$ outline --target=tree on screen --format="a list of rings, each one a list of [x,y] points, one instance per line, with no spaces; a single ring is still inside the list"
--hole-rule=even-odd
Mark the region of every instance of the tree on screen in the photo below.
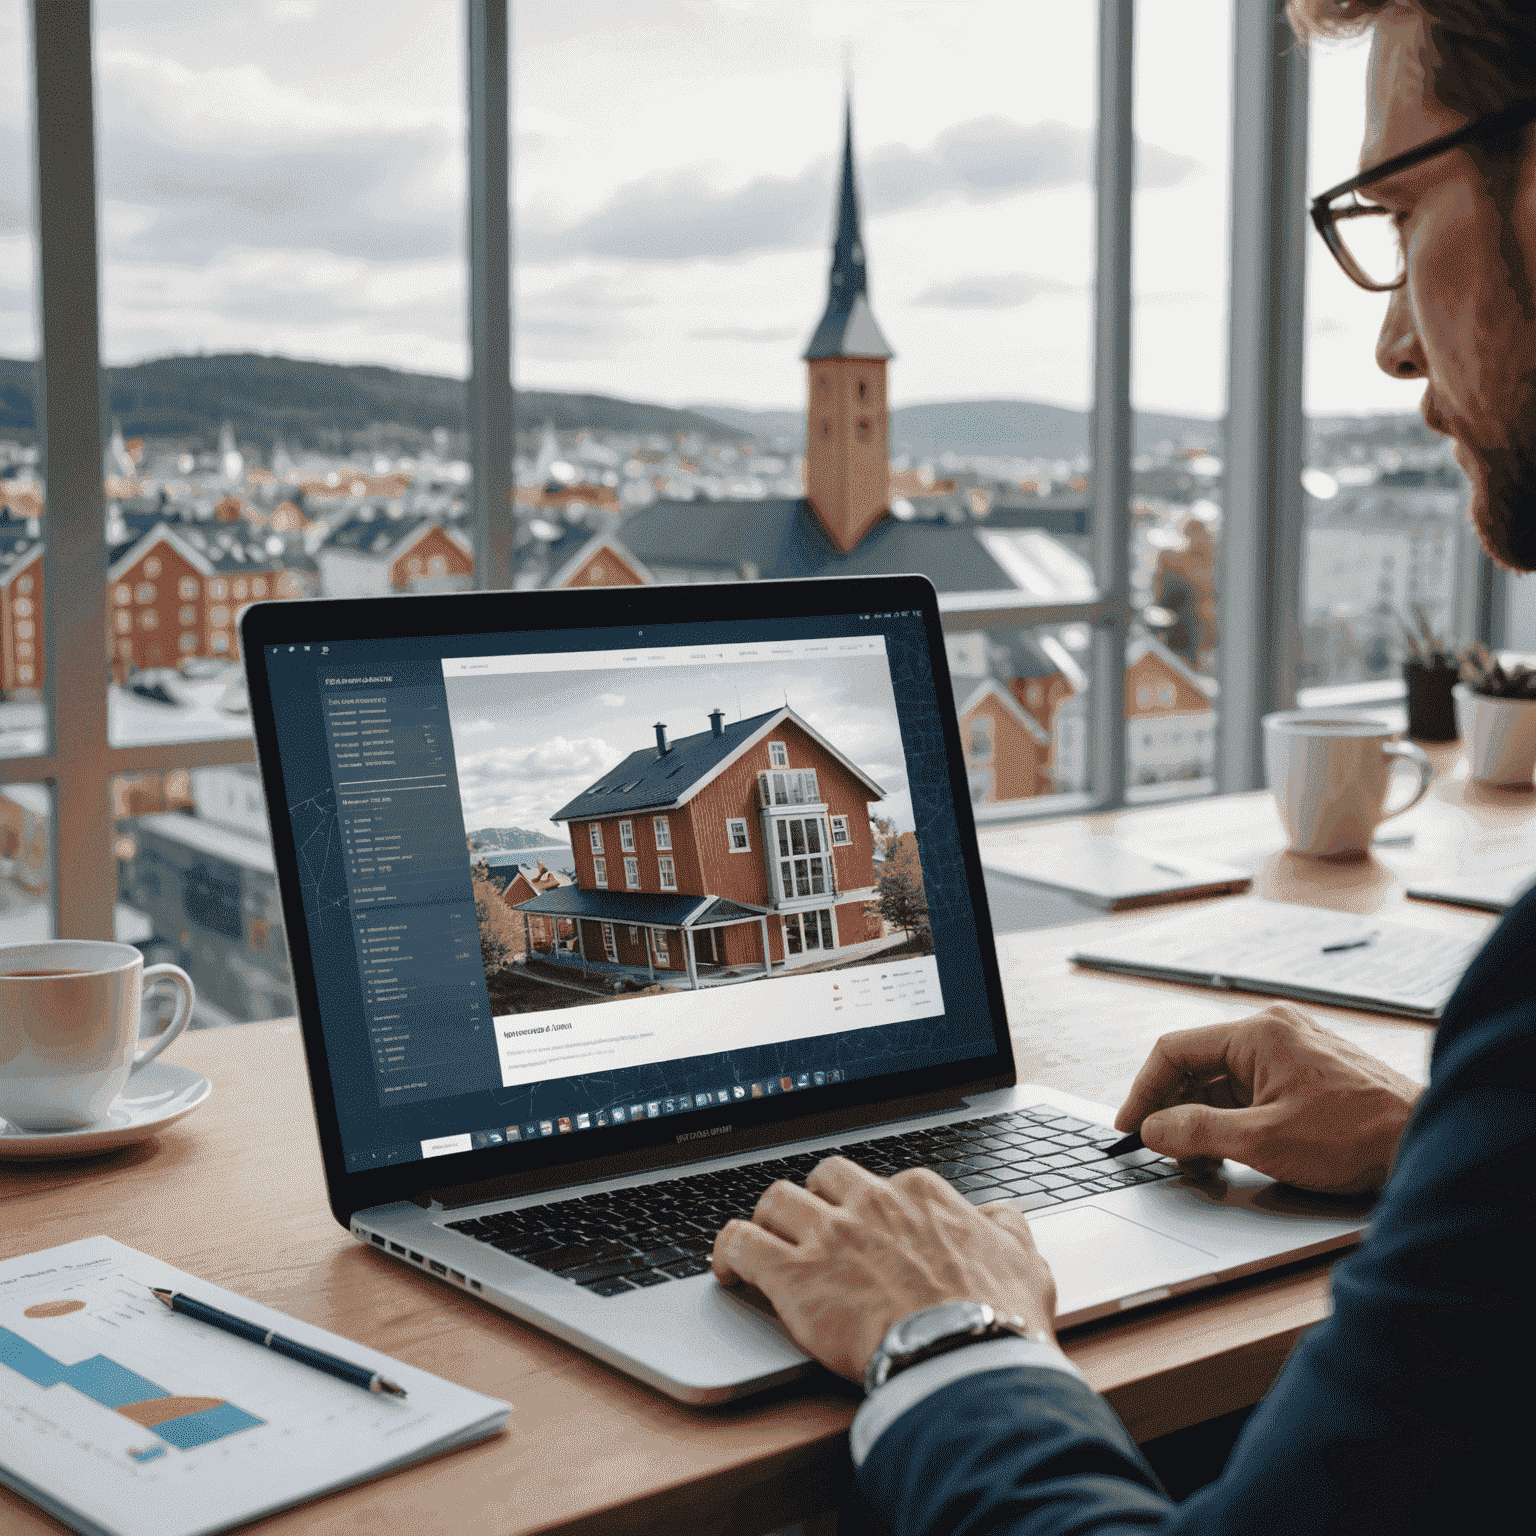
[[[891,820],[880,817],[871,817],[876,849],[881,858],[877,882],[874,909],[886,922],[901,929],[909,940],[915,937],[926,940],[930,933],[927,904],[916,837],[914,833],[897,833]]]

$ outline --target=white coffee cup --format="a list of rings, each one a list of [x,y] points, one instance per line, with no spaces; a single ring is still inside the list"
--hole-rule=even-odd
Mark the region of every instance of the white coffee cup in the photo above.
[[[1425,753],[1411,742],[1391,740],[1391,728],[1378,717],[1343,710],[1313,709],[1270,714],[1263,718],[1266,774],[1292,852],[1315,857],[1363,856],[1379,823],[1413,808],[1429,790],[1434,768]],[[1417,767],[1419,783],[1410,800],[1387,812],[1385,804],[1393,768],[1399,759]]]
[[[102,1121],[132,1075],[158,1056],[187,1026],[196,995],[190,976],[172,964],[144,967],[141,951],[130,945],[109,942],[58,940],[0,946],[0,1118],[21,1130],[36,1132],[80,1128]],[[181,997],[169,1027],[136,1057],[144,989],[161,978],[175,985]]]

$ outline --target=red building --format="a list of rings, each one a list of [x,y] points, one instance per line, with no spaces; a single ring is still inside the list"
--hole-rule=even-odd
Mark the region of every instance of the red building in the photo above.
[[[687,975],[690,984],[798,966],[881,936],[881,923],[867,914],[876,893],[869,803],[884,799],[884,790],[788,707],[727,725],[720,710],[710,713],[710,730],[672,742],[658,723],[656,745],[632,753],[551,817],[571,829],[577,883],[512,904],[531,922],[537,917],[574,919],[582,959]]]

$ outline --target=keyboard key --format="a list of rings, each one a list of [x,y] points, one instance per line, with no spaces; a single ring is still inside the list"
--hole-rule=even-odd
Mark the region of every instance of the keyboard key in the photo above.
[[[954,1178],[950,1180],[954,1187],[962,1193],[968,1193],[975,1189],[993,1187],[996,1182],[990,1174],[982,1173],[977,1173]]]
[[[1047,1207],[1061,1202],[1054,1194],[1047,1192],[1034,1193],[1013,1198],[1011,1202],[1014,1208],[1024,1212]]]
[[[631,1255],[609,1260],[569,1267],[556,1272],[560,1278],[582,1285],[616,1276],[629,1274],[649,1267],[641,1257]]]
[[[626,1277],[631,1284],[638,1287],[648,1287],[667,1282],[672,1276],[653,1270],[631,1273]]]
[[[985,1185],[981,1187],[962,1191],[966,1199],[975,1206],[1000,1200],[1013,1200],[1014,1192],[1005,1186],[995,1185]]]
[[[700,1257],[665,1266],[664,1272],[674,1278],[686,1278],[707,1272],[711,1266],[707,1257]]]
[[[621,1277],[615,1277],[587,1284],[586,1288],[593,1294],[603,1297],[611,1297],[635,1288],[627,1280]]]

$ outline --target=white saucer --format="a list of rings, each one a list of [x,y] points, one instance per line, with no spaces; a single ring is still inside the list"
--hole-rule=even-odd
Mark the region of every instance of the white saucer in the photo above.
[[[0,1160],[95,1156],[149,1138],[198,1107],[211,1095],[212,1084],[203,1074],[159,1058],[134,1075],[102,1121],[80,1128],[42,1132],[23,1131],[0,1118]]]

